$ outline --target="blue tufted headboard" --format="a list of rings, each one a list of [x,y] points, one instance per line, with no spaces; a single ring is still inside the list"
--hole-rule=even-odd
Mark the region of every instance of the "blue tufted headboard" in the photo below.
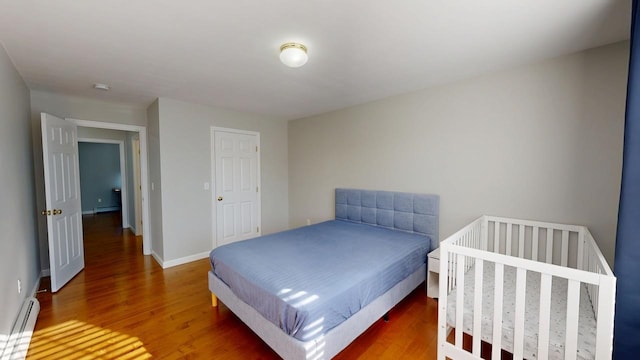
[[[336,188],[335,193],[335,219],[362,223],[415,233],[424,234],[430,236],[432,240],[432,249],[439,245],[439,195],[432,195],[397,192]]]

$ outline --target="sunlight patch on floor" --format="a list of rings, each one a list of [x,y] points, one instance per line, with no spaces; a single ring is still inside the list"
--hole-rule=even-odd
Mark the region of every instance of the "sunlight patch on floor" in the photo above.
[[[39,330],[34,333],[28,355],[28,359],[67,359],[71,360],[78,359],[109,359],[113,358],[124,359],[147,359],[152,357],[144,347],[143,343],[138,338],[75,320]]]

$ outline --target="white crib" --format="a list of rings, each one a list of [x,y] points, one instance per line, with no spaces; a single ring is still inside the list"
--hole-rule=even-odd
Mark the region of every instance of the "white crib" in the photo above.
[[[502,350],[512,353],[514,359],[611,359],[612,353],[616,280],[587,227],[486,216],[482,216],[440,243],[440,254],[438,334],[438,359],[480,359],[482,342],[491,344],[491,359],[500,359]],[[471,337],[471,343],[463,346],[464,333]],[[453,327],[455,335],[450,336]]]

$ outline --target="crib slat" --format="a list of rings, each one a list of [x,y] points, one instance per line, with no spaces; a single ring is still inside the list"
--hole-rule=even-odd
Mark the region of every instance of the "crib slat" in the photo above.
[[[485,219],[481,226],[481,233],[480,237],[481,245],[481,249],[487,251],[489,250],[488,244],[489,242],[489,222]]]
[[[525,230],[525,226],[521,224],[519,226],[519,237],[518,235],[519,245],[518,250],[519,258],[524,258],[524,244]]]
[[[462,348],[463,344],[462,340],[463,336],[463,325],[464,295],[464,277],[465,273],[464,268],[465,257],[463,255],[457,254],[456,275],[457,279],[456,280],[457,291],[456,296],[456,310],[455,343],[454,343],[456,347]]]
[[[578,281],[569,279],[568,282],[567,305],[567,309],[565,349],[565,360],[575,360],[577,353],[577,347],[578,327],[579,306],[580,290],[580,282]]]
[[[494,252],[496,253],[500,253],[499,239],[500,235],[500,223],[497,221],[495,221],[494,224]]]
[[[482,291],[483,285],[483,259],[476,259],[475,268],[474,300],[473,331],[473,340],[472,351],[473,355],[480,357],[481,345],[481,329],[482,301],[483,295]]]
[[[538,340],[538,359],[548,359],[549,341],[550,315],[551,297],[552,275],[541,273],[540,306]]]
[[[514,359],[523,359],[524,337],[525,306],[526,294],[526,269],[522,268],[517,268],[516,285],[515,312],[514,327]]]
[[[506,255],[512,256],[512,225],[511,223],[507,223],[506,243]]]
[[[538,259],[538,252],[539,244],[538,245],[539,238],[538,240],[539,234],[539,229],[538,227],[534,227],[532,233],[532,260],[537,261]]]
[[[562,233],[562,251],[561,266],[566,267],[567,267],[568,257],[568,245],[569,233],[567,230],[563,230]]]
[[[547,232],[546,251],[546,255],[545,262],[548,263],[552,263],[553,247],[553,229],[549,228],[546,228]]]
[[[495,266],[494,310],[493,332],[492,349],[492,360],[501,360],[502,323],[503,291],[504,264],[496,263]]]
[[[597,316],[596,341],[596,359],[604,359],[611,358],[612,353],[613,339],[614,314],[615,306],[616,280],[614,277],[603,276],[600,285],[599,289],[597,289],[599,295],[596,297],[600,299],[600,303],[596,308],[595,306]]]
[[[585,242],[584,238],[584,234],[582,232],[579,234],[578,247],[578,248],[577,269],[584,270],[584,263],[583,265],[584,257],[584,246]]]
[[[449,261],[448,274],[448,292],[449,292],[453,289],[455,282],[454,284],[455,277],[454,279],[455,269],[455,254],[450,253]]]

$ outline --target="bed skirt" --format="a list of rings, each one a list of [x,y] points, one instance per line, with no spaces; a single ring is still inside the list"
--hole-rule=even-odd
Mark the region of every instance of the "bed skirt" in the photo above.
[[[345,348],[355,339],[423,282],[426,277],[426,266],[420,268],[338,326],[312,340],[303,342],[288,335],[279,328],[270,322],[254,309],[241,300],[230,290],[228,286],[210,271],[208,275],[209,283],[209,289],[237,316],[248,326],[280,356],[285,359],[330,359],[336,355]]]

